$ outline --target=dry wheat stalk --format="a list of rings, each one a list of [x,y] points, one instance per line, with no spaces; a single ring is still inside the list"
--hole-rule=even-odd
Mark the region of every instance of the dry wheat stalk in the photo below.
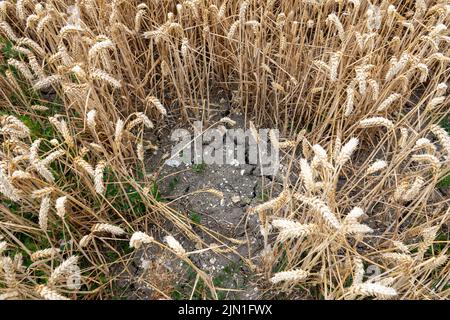
[[[430,130],[438,139],[445,153],[450,157],[450,137],[446,130],[439,126],[439,125],[434,124],[430,126]]]
[[[7,300],[18,300],[20,299],[20,295],[18,291],[14,290],[10,290],[4,293],[0,294],[0,301]]]
[[[411,58],[410,54],[406,52],[404,52],[401,56],[399,60],[398,60],[394,57],[391,61],[391,66],[387,73],[386,74],[385,79],[386,81],[390,81],[395,76],[404,68],[410,60]]]
[[[314,175],[312,170],[307,160],[302,158],[301,160],[300,158],[300,167],[301,171],[300,174],[301,176],[306,189],[307,190],[311,192],[315,191],[316,187],[316,184],[314,180]]]
[[[3,277],[5,281],[6,286],[9,288],[16,288],[17,286],[17,282],[16,273],[14,268],[14,264],[10,256],[5,256],[4,257],[0,257],[0,266],[3,270]]]
[[[33,81],[34,77],[28,67],[28,65],[23,62],[17,60],[12,58],[11,58],[7,60],[8,64],[14,66],[17,70],[21,71],[20,72],[24,77],[26,79],[30,81]]]
[[[39,212],[39,226],[43,231],[47,231],[48,221],[48,215],[50,208],[51,205],[50,202],[51,201],[49,196],[44,196],[41,201]]]
[[[400,133],[401,135],[398,143],[401,148],[404,148],[407,142],[409,134],[408,130],[409,129],[401,127],[403,128],[400,128]]]
[[[271,210],[275,211],[277,210],[284,204],[288,201],[290,197],[290,193],[289,190],[283,190],[278,197],[272,199],[255,207],[250,209],[250,212],[255,213],[259,213],[267,210]]]
[[[295,199],[304,203],[310,206],[319,213],[320,213],[326,222],[336,229],[340,229],[341,228],[341,224],[340,223],[334,214],[324,201],[317,197],[309,197],[302,195],[298,193],[294,193],[293,195]]]
[[[8,245],[6,241],[0,241],[0,254],[4,254],[3,253],[6,249]]]
[[[201,192],[204,192],[209,193],[221,199],[225,198],[224,197],[224,196],[223,192],[220,191],[216,189],[212,188],[208,188],[208,189],[201,190]]]
[[[239,11],[239,18],[240,22],[245,22],[245,16],[247,9],[249,5],[249,1],[246,0],[242,2]]]
[[[369,74],[369,70],[374,67],[373,65],[369,64],[366,63],[355,68],[356,75],[355,80],[358,84],[359,89],[359,93],[363,96],[367,95],[366,94],[367,82],[367,78]]]
[[[124,121],[120,119],[118,119],[115,126],[114,142],[116,147],[119,148],[121,144],[122,140],[123,133],[124,129]]]
[[[13,201],[19,201],[20,199],[19,190],[18,190],[12,185],[10,180],[3,167],[1,165],[0,168],[0,193],[7,197],[9,199]]]
[[[64,219],[64,218],[66,214],[66,208],[67,196],[64,196],[57,198],[55,202],[56,213],[60,218]]]
[[[345,39],[345,33],[344,28],[340,20],[336,15],[335,13],[331,13],[333,14],[329,14],[326,20],[327,22],[331,22],[336,28],[338,32],[338,35],[341,41],[344,41]]]
[[[414,182],[413,182],[402,196],[402,199],[405,201],[410,201],[416,198],[422,189],[423,186],[425,182],[423,178],[419,176],[415,178]]]
[[[383,160],[377,160],[371,164],[366,170],[366,174],[369,175],[379,171],[382,170],[387,167],[387,162]]]
[[[234,22],[229,29],[227,36],[228,40],[232,41],[231,40],[233,39],[237,29],[239,27],[240,23],[240,21],[238,20]]]
[[[136,13],[134,21],[134,29],[135,33],[139,33],[141,29],[142,20],[148,9],[147,5],[143,3],[142,3],[137,6],[138,11]]]
[[[380,112],[384,111],[392,105],[392,103],[399,99],[401,96],[401,94],[395,93],[393,93],[381,103],[377,109],[378,112]]]
[[[302,224],[296,221],[288,219],[272,219],[272,224],[275,228],[279,229],[278,239],[276,240],[282,242],[290,239],[303,237],[310,234],[316,230],[316,225],[312,224]]]
[[[90,71],[90,75],[92,79],[103,81],[108,83],[112,86],[117,89],[121,89],[122,85],[120,81],[116,79],[107,72],[104,70],[96,68],[91,68]]]
[[[414,154],[416,155],[412,155],[411,160],[420,163],[425,163],[430,164],[434,172],[437,172],[439,169],[441,165],[440,161],[439,160],[436,156],[429,154]]]
[[[104,170],[106,166],[106,162],[101,160],[101,161],[98,162],[95,168],[93,176],[95,189],[98,194],[102,194],[105,192],[105,188],[103,180],[103,176]]]
[[[129,244],[131,248],[135,248],[137,249],[141,247],[143,243],[144,244],[149,244],[153,242],[154,241],[153,237],[150,236],[143,232],[137,231],[136,233],[135,231],[130,239],[130,243]]]
[[[383,117],[370,117],[372,118],[367,118],[360,121],[359,122],[360,127],[365,128],[381,126],[383,126],[389,129],[392,129],[394,126],[394,124],[389,120]]]
[[[354,277],[353,280],[353,284],[361,284],[363,281],[365,271],[364,270],[364,266],[362,261],[361,258],[357,257],[356,256],[353,260],[355,267]]]
[[[181,47],[180,51],[183,58],[185,60],[187,59],[189,50],[190,50],[189,41],[187,38],[183,38],[181,42]]]
[[[9,24],[5,21],[1,21],[0,24],[0,29],[6,34],[9,39],[16,42],[17,40],[18,42],[18,38],[14,32]]]
[[[430,140],[426,138],[419,138],[416,142],[414,148],[416,150],[424,149],[430,154],[435,152],[436,151],[436,147],[432,144]]]
[[[37,90],[37,91],[41,90],[46,89],[60,82],[61,80],[61,76],[59,75],[53,75],[40,79],[33,84],[33,89]]]
[[[0,117],[0,197],[11,200],[23,210],[37,213],[45,198],[55,201],[55,211],[60,217],[68,206],[63,199],[69,194],[75,219],[66,219],[65,223],[52,225],[52,232],[43,233],[23,217],[13,217],[10,205],[0,212],[0,220],[15,222],[2,225],[4,231],[17,237],[24,232],[37,243],[44,239],[56,244],[62,227],[73,230],[73,223],[99,224],[97,213],[87,209],[90,204],[101,201],[101,220],[113,227],[118,213],[128,226],[132,208],[119,213],[109,200],[97,193],[104,193],[102,164],[107,163],[120,179],[134,185],[136,164],[143,168],[144,151],[152,147],[144,139],[144,130],[154,127],[159,134],[169,124],[203,118],[208,124],[216,113],[214,101],[217,96],[210,83],[233,90],[232,111],[254,121],[250,125],[255,140],[261,140],[255,127],[264,124],[281,130],[287,138],[281,143],[273,130],[268,132],[274,148],[293,147],[302,142],[302,160],[293,152],[286,154],[289,167],[282,167],[283,189],[303,192],[308,208],[296,201],[286,207],[281,218],[260,214],[266,249],[258,266],[267,276],[284,253],[289,257],[285,270],[309,270],[314,263],[314,277],[304,279],[305,285],[316,284],[325,299],[393,296],[393,279],[398,297],[447,299],[448,293],[444,286],[448,277],[448,257],[441,253],[431,256],[428,251],[438,233],[425,231],[421,243],[403,245],[430,223],[446,224],[448,216],[444,211],[448,201],[435,192],[437,180],[444,176],[450,155],[449,135],[434,122],[447,117],[447,77],[449,64],[448,3],[418,0],[392,5],[387,1],[372,4],[359,1],[305,1],[306,10],[296,10],[293,4],[281,1],[209,1],[187,0],[172,5],[167,2],[77,1],[72,7],[59,1],[36,2],[0,0],[0,31],[13,55],[5,57],[4,63],[11,62],[2,79],[3,111],[46,126],[48,115],[57,132],[37,142],[34,131],[11,118]],[[6,263],[10,285],[3,279],[0,297],[37,297],[34,271],[23,270],[19,254]],[[357,244],[372,229],[358,222],[365,212],[357,206],[341,218],[340,209],[377,202],[376,215],[363,215],[371,226],[374,219],[382,221],[368,248]],[[85,249],[96,236],[91,232],[77,242],[91,270],[86,284],[97,283],[96,248]],[[386,276],[365,282],[362,260],[369,262],[377,256]],[[356,258],[352,289],[342,286],[350,272],[347,260],[355,254],[354,244],[361,258]],[[163,203],[150,207],[147,201],[144,205],[162,219],[172,219],[173,212]],[[171,119],[162,118],[169,112],[148,101],[146,97],[160,97],[163,107],[174,106]],[[176,218],[175,223],[195,243],[197,230],[188,228]],[[64,298],[50,286],[39,288],[40,296]],[[9,254],[21,243],[0,241],[0,251]],[[130,245],[137,248],[149,239],[136,233],[131,236]],[[50,166],[68,174],[74,166],[80,169],[79,176],[53,174]],[[308,127],[308,139],[292,139],[300,127]],[[276,290],[295,295],[298,287],[285,285]],[[389,129],[386,134],[377,130],[354,130],[359,125],[364,128],[381,126]],[[89,297],[104,296],[104,286],[89,293]],[[219,121],[218,130],[223,131],[234,122]],[[54,106],[64,115],[65,128],[61,130],[62,116],[53,114]],[[271,226],[279,231],[278,238],[268,237]],[[365,150],[356,154],[357,143],[351,137],[357,138]],[[30,96],[27,87],[33,87],[40,99]],[[74,288],[74,294],[83,299],[86,293]],[[150,195],[148,180],[141,193]],[[296,284],[289,276],[285,274],[286,284]],[[63,102],[50,101],[55,93]],[[317,233],[307,229],[313,224],[317,225]],[[54,261],[56,252],[43,259]],[[211,189],[212,194],[224,196],[219,190]],[[346,240],[348,235],[355,236],[356,242]],[[401,228],[391,221],[398,217]],[[284,248],[271,250],[272,243]],[[40,261],[31,268],[51,261]],[[324,228],[322,219],[332,226]],[[269,205],[279,206],[273,198]],[[149,23],[151,30],[142,30]]]
[[[358,145],[359,141],[358,139],[353,137],[347,143],[343,145],[338,154],[336,161],[337,164],[341,166],[345,164],[351,157]]]
[[[79,257],[77,256],[71,256],[62,262],[59,266],[54,269],[50,276],[48,280],[48,285],[51,287],[56,285],[58,281],[62,280],[60,279],[67,278],[73,271],[73,267],[77,265]]]
[[[72,148],[74,147],[74,140],[71,134],[66,121],[64,119],[58,120],[58,116],[56,115],[48,118],[51,124],[55,126],[56,129],[60,132],[68,146]]]
[[[220,123],[224,123],[232,127],[236,125],[236,121],[233,120],[228,117],[224,117],[219,120]]]
[[[442,255],[428,259],[415,267],[418,269],[423,268],[429,270],[433,270],[442,266],[448,260],[448,256],[444,254],[445,255]]]
[[[181,257],[185,257],[186,256],[186,252],[184,248],[182,246],[173,236],[169,235],[165,237],[164,238],[164,239],[167,244],[177,255]]]
[[[32,179],[33,177],[32,175],[25,171],[20,170],[15,170],[11,176],[11,179],[25,179]]]
[[[404,253],[405,253],[409,254],[409,250],[408,246],[406,246],[403,242],[399,241],[395,241],[395,240],[391,242],[394,244],[395,248],[396,249]]]
[[[94,168],[88,162],[81,158],[82,157],[77,156],[74,160],[74,164],[78,167],[82,169],[87,173],[93,178],[95,177],[95,175]]]
[[[90,61],[94,60],[94,59],[102,50],[113,49],[115,48],[115,46],[113,42],[109,39],[107,37],[103,37],[106,38],[101,41],[97,42],[90,48],[88,53],[88,57]]]
[[[281,282],[285,282],[294,284],[301,281],[305,280],[308,277],[309,273],[303,270],[299,269],[295,269],[295,270],[286,271],[275,273],[271,279],[270,277],[270,282],[274,284],[280,283]]]
[[[390,252],[386,253],[383,253],[382,256],[383,258],[394,261],[401,264],[410,264],[413,262],[413,258],[408,254],[402,253],[397,253]]]
[[[353,285],[348,291],[353,295],[359,295],[365,297],[372,296],[383,299],[388,299],[397,296],[397,291],[390,287],[383,285],[379,283],[370,283],[366,282],[359,284]]]
[[[445,96],[441,96],[439,97],[435,97],[430,100],[426,106],[426,110],[433,110],[439,105],[443,104],[446,98]]]
[[[47,166],[54,162],[54,161],[60,157],[65,154],[65,151],[61,149],[59,149],[57,150],[52,152],[46,157],[41,161],[41,163],[43,166]]]
[[[94,132],[95,132],[96,122],[96,110],[94,109],[92,110],[91,110],[87,113],[86,118],[88,128]]]
[[[58,254],[59,252],[60,254],[60,249],[56,248],[49,248],[41,250],[40,250],[33,252],[30,256],[31,260],[34,261],[42,260],[48,258],[52,258]]]
[[[432,244],[433,243],[439,229],[439,226],[434,226],[427,228],[423,229],[421,233],[423,240],[419,245],[417,255],[420,257],[422,257],[426,251]]]
[[[41,198],[47,196],[49,196],[54,190],[54,188],[52,187],[47,187],[32,191],[31,197],[34,198]]]
[[[136,145],[136,150],[137,156],[140,161],[144,161],[144,155],[145,157],[143,141],[138,141]]]
[[[51,172],[47,167],[42,164],[42,161],[35,161],[32,163],[32,167],[48,182],[53,183],[55,179],[54,178],[53,174]]]
[[[50,288],[44,285],[40,285],[35,288],[36,292],[45,299],[48,300],[71,300],[68,298],[63,296],[53,289]]]
[[[87,246],[90,242],[92,239],[93,241],[93,235],[91,234],[89,234],[84,236],[80,239],[79,244],[81,248],[83,248]]]
[[[362,235],[364,234],[374,232],[371,228],[366,225],[358,223],[358,219],[364,214],[364,212],[361,208],[357,207],[354,207],[345,218],[343,222],[342,231],[346,234],[351,234]]]
[[[156,107],[156,108],[161,115],[165,116],[167,115],[167,111],[163,105],[160,101],[159,99],[154,96],[149,96],[146,98],[146,102],[149,104],[151,104]]]
[[[92,233],[110,233],[110,234],[119,236],[125,234],[125,231],[121,228],[117,226],[112,225],[107,223],[96,223],[91,229]]]

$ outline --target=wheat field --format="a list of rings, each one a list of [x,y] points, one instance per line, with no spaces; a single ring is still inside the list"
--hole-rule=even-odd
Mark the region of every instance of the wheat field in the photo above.
[[[265,246],[256,260],[251,254],[241,260],[267,298],[306,299],[450,299],[450,189],[450,112],[447,92],[450,75],[450,2],[445,0],[291,0],[187,0],[183,1],[83,0],[2,0],[0,10],[0,299],[115,299],[116,268],[126,269],[136,252],[145,248],[158,252],[160,264],[150,266],[150,273],[159,273],[166,257],[184,263],[194,272],[195,284],[201,281],[203,288],[200,299],[220,299],[226,291],[194,258],[200,251],[233,252],[238,241],[202,226],[202,232],[214,233],[215,245],[203,240],[187,215],[159,197],[154,173],[148,169],[148,156],[160,146],[154,137],[168,128],[190,126],[196,119],[212,125],[209,115],[215,110],[214,95],[219,89],[227,93],[233,110],[243,115],[246,127],[279,129],[283,142],[276,143],[286,162],[277,186],[282,191],[246,209],[246,215],[257,218]],[[162,276],[146,281],[154,299],[172,299],[173,283]],[[196,244],[195,250],[184,247],[181,238]]]

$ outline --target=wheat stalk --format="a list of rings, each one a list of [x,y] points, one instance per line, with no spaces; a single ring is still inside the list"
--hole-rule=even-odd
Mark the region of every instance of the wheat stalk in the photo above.
[[[167,236],[165,236],[164,239],[167,244],[177,255],[181,257],[185,257],[186,256],[186,252],[184,248],[182,246],[173,236],[169,235]]]
[[[401,264],[410,264],[413,262],[413,258],[408,254],[400,253],[395,253],[390,252],[386,253],[383,253],[382,256],[383,258],[394,261]]]
[[[31,260],[34,261],[42,260],[48,258],[56,256],[59,252],[60,254],[60,249],[56,248],[48,248],[46,249],[40,250],[33,252],[30,256]]]
[[[84,236],[80,239],[79,244],[79,246],[82,248],[87,247],[87,246],[91,241],[92,239],[93,241],[93,235],[91,234],[89,234]]]
[[[392,105],[392,103],[393,103],[401,97],[401,94],[395,93],[393,93],[381,103],[377,109],[378,112],[380,112],[384,111]]]
[[[76,156],[74,160],[74,164],[78,167],[82,169],[92,177],[94,178],[95,176],[94,168],[86,161],[79,156]]]
[[[4,256],[0,258],[0,266],[3,270],[3,277],[5,281],[6,286],[9,288],[16,288],[18,283],[17,282],[16,274],[13,262],[10,256]]]
[[[55,207],[57,215],[61,218],[64,219],[64,218],[66,214],[66,208],[67,196],[62,196],[64,197],[59,197],[55,202]]]
[[[350,293],[354,295],[358,295],[366,297],[368,296],[372,296],[383,299],[388,299],[396,296],[398,292],[394,289],[386,286],[379,283],[369,283],[365,283],[357,284],[352,286],[349,290]]]
[[[90,70],[90,74],[91,78],[96,80],[103,81],[110,84],[112,86],[117,89],[121,89],[122,85],[120,81],[116,79],[105,71],[101,69],[95,68],[91,68]]]
[[[96,166],[93,174],[95,189],[98,194],[102,194],[106,191],[105,190],[103,179],[103,173],[106,166],[106,162],[104,161],[99,161]]]
[[[48,215],[50,208],[51,205],[50,202],[51,201],[49,196],[44,196],[41,201],[41,203],[39,211],[39,226],[43,231],[47,231],[48,223]]]
[[[149,104],[151,104],[156,107],[156,108],[161,115],[165,116],[167,115],[167,111],[163,105],[160,101],[159,99],[154,96],[149,96],[146,98],[146,102]]]
[[[137,231],[136,233],[135,231],[130,239],[130,240],[129,244],[131,248],[135,248],[137,249],[141,247],[143,243],[144,244],[149,244],[153,242],[154,241],[153,237],[150,236],[143,232]]]
[[[316,230],[316,225],[312,224],[302,224],[296,221],[288,219],[272,219],[272,224],[275,228],[279,229],[278,239],[276,240],[282,242],[290,239],[303,237],[310,234]]]
[[[274,284],[276,284],[282,282],[293,283],[291,284],[297,283],[304,280],[308,277],[309,273],[303,270],[299,269],[295,269],[295,270],[286,271],[275,273],[271,279],[270,277],[270,282]]]
[[[268,210],[273,210],[275,211],[279,209],[282,205],[286,203],[290,196],[290,194],[289,190],[283,190],[280,194],[279,196],[257,206],[250,209],[250,212],[255,213],[259,213]]]
[[[351,157],[358,145],[359,141],[357,138],[351,138],[346,144],[342,146],[336,160],[336,163],[341,166],[345,164]]]
[[[341,224],[340,223],[334,214],[324,201],[320,199],[317,197],[309,197],[302,195],[298,193],[294,193],[293,195],[296,200],[303,202],[306,204],[310,206],[319,213],[320,213],[326,222],[336,229],[340,229],[341,228]]]
[[[367,118],[359,121],[359,123],[360,127],[365,128],[381,126],[383,126],[389,129],[392,129],[394,126],[394,124],[389,120],[383,117],[370,117],[372,118]]]
[[[430,131],[438,138],[439,142],[443,148],[443,149],[447,155],[448,156],[450,156],[450,137],[448,133],[441,127],[437,125],[434,124],[430,126]]]
[[[20,295],[18,291],[14,290],[11,290],[4,293],[0,294],[0,301],[7,300],[16,300],[20,299]]]
[[[36,292],[45,299],[48,300],[71,300],[68,298],[63,296],[53,289],[50,288],[44,285],[40,285],[35,288]]]
[[[55,286],[57,282],[63,278],[65,278],[72,273],[73,267],[77,265],[79,257],[77,256],[71,256],[62,262],[59,266],[54,269],[50,276],[48,280],[48,284],[50,287]]]
[[[94,225],[93,225],[91,229],[91,232],[95,234],[96,233],[110,233],[110,234],[119,236],[125,234],[125,231],[121,228],[120,227],[105,223],[98,223]]]

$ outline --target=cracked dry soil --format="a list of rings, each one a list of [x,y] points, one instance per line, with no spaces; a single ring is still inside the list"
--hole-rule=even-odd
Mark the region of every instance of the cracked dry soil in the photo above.
[[[224,250],[220,253],[209,250],[193,254],[189,256],[194,264],[209,275],[218,290],[219,299],[257,299],[261,297],[262,291],[252,277],[254,273],[245,262],[247,259],[255,264],[261,259],[261,253],[264,248],[264,241],[257,215],[247,215],[247,209],[267,200],[281,191],[281,186],[273,181],[273,177],[260,175],[259,166],[249,164],[231,165],[227,164],[221,165],[187,165],[182,163],[177,166],[170,166],[164,163],[174,144],[176,144],[167,137],[160,140],[159,149],[153,152],[147,160],[148,173],[153,175],[156,180],[161,197],[170,203],[168,204],[191,220],[193,229],[206,244],[216,243],[214,238],[206,229],[237,241],[233,245],[234,250]],[[129,287],[127,298],[136,299],[165,298],[152,288],[151,283],[162,282],[168,286],[171,298],[208,298],[205,294],[208,290],[201,292],[202,286],[192,269],[171,254],[164,253],[152,245],[136,251],[133,260],[128,268],[131,275],[119,281],[119,286]],[[196,244],[184,237],[173,226],[167,225],[164,229],[176,238],[188,252],[197,250]],[[214,189],[223,193],[223,199],[209,192],[197,192],[206,189]],[[238,122],[235,128],[244,127],[242,117],[236,115],[231,117]]]

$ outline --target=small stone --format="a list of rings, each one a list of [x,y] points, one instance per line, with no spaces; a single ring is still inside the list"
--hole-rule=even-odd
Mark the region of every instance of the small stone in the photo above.
[[[243,166],[244,173],[242,174],[245,175],[251,175],[255,169],[255,166],[253,165],[247,164]]]
[[[233,203],[237,203],[241,200],[240,196],[235,195],[237,196],[233,196],[232,195],[231,200]]]
[[[176,167],[180,166],[181,162],[179,160],[175,159],[169,159],[165,161],[165,164],[171,167]]]
[[[248,205],[250,204],[252,199],[246,196],[245,196],[241,198],[241,202],[244,204]]]

